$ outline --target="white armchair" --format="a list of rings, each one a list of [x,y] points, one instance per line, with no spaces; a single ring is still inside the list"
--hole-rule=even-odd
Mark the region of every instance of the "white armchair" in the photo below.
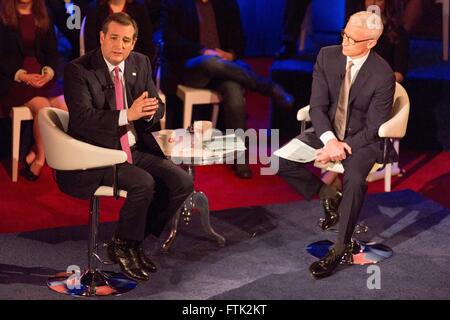
[[[69,117],[68,112],[53,108],[43,108],[39,114],[39,126],[41,133],[48,165],[53,169],[62,170],[84,170],[105,167],[113,167],[117,164],[125,162],[127,158],[125,151],[104,148],[96,146],[74,139],[66,133],[68,126]],[[98,254],[97,236],[99,219],[99,196],[105,196],[126,197],[126,191],[116,189],[116,179],[113,187],[107,186],[100,186],[91,199],[90,210],[90,232],[88,252],[88,269],[81,274],[77,284],[70,281],[75,279],[73,274],[64,274],[49,278],[48,283],[49,288],[60,293],[81,296],[114,295],[126,292],[136,287],[137,282],[126,277],[122,274],[102,271],[97,268],[97,260],[103,262]]]

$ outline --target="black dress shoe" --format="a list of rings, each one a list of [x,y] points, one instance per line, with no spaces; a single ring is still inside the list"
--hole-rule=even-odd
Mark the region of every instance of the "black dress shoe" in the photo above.
[[[135,279],[145,281],[149,280],[149,274],[141,267],[138,253],[135,247],[135,243],[133,241],[123,240],[118,238],[114,238],[108,245],[108,256],[113,262],[118,263],[123,273],[128,276]]]
[[[341,253],[336,253],[334,248],[329,251],[325,257],[311,264],[309,268],[311,275],[316,279],[324,278],[330,276],[334,271],[339,264],[352,264],[353,260],[352,252],[353,248],[352,244],[348,244],[350,245],[346,245],[344,251]]]
[[[324,199],[322,201],[321,200],[324,211],[325,217],[322,222],[321,220],[320,227],[324,230],[326,230],[335,225],[336,225],[339,219],[339,213],[338,209],[341,201],[342,199],[342,193],[338,191],[335,196],[336,197]]]
[[[272,88],[271,96],[277,106],[281,108],[281,109],[288,110],[292,108],[294,104],[294,100],[293,96],[287,93],[280,85],[276,84],[274,84]]]
[[[30,164],[29,164],[24,160],[22,165],[22,169],[20,173],[20,175],[24,177],[29,181],[35,181],[37,180],[39,176],[34,174],[31,170],[30,168]]]
[[[242,179],[248,179],[252,178],[252,172],[248,164],[236,164],[233,166],[236,176],[237,176]]]
[[[153,261],[148,257],[145,254],[142,246],[139,242],[136,248],[136,249],[141,267],[146,271],[152,273],[153,273],[157,271],[157,267]]]

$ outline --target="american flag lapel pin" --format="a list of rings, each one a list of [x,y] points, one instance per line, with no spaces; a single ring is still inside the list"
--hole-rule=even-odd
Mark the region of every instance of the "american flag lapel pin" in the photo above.
[[[132,76],[136,76],[136,72],[132,72]]]

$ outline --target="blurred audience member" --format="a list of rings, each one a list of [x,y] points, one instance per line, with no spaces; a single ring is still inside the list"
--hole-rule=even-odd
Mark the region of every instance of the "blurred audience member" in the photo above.
[[[40,108],[52,106],[67,110],[62,93],[62,89],[56,86],[55,72],[58,61],[58,55],[53,25],[48,15],[44,0],[1,0],[0,5],[0,103],[4,113],[8,114],[12,106],[26,105],[30,109],[34,117],[33,131],[35,142],[34,146],[24,159],[21,174],[31,182],[37,179],[45,162],[45,155],[38,125],[38,115]]]

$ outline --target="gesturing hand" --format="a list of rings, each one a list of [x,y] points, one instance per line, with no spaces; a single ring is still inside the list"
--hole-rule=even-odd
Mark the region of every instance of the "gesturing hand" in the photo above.
[[[148,98],[148,92],[146,91],[141,94],[141,96],[136,99],[131,106],[127,111],[127,118],[129,122],[144,118],[152,117],[156,112],[158,108],[158,100],[156,97]]]

